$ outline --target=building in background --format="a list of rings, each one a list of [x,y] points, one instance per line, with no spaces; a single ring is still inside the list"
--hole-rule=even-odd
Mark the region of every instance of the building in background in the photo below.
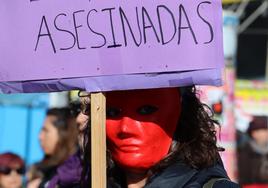
[[[40,160],[43,156],[42,150],[41,150],[38,139],[38,135],[42,125],[48,105],[49,98],[49,94],[16,94],[8,95],[0,94],[0,153],[6,152],[10,151],[19,155],[25,160],[27,164],[31,164],[35,162]]]
[[[224,86],[218,88],[214,87],[210,87],[204,86],[200,87],[202,100],[211,107],[215,114],[216,119],[220,122],[221,126],[219,130],[220,135],[218,139],[219,141],[219,145],[225,148],[225,152],[221,153],[222,158],[226,169],[229,176],[233,181],[237,180],[236,150],[236,137],[234,109],[234,94],[235,72],[235,61],[237,46],[237,28],[239,24],[239,18],[234,12],[225,10],[223,14],[224,15],[223,19],[224,25],[223,29],[224,43],[225,71],[223,74],[224,79]]]
[[[206,87],[202,87],[203,98],[215,112],[217,119],[222,123],[221,136],[219,144],[227,149],[222,156],[229,175],[235,181],[237,177],[236,160],[236,138],[235,136],[238,131],[243,132],[247,129],[249,123],[253,115],[264,115],[268,116],[268,89],[267,85],[268,75],[268,0],[223,0],[224,4],[224,50],[226,69],[224,74],[225,78],[225,86],[220,88]]]
[[[43,158],[43,153],[39,143],[38,137],[48,108],[69,106],[68,92],[49,93],[39,94],[12,94],[10,95],[0,94],[0,153],[11,151],[21,156],[25,161],[27,165],[37,162]]]

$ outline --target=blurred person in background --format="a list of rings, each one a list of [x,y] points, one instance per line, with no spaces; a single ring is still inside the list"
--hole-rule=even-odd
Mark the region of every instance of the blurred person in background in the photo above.
[[[249,137],[249,141],[244,145],[238,148],[238,158],[239,180],[240,183],[243,188],[268,188],[268,129],[267,125],[268,121],[267,117],[263,116],[255,116],[250,123],[248,128],[247,133]]]
[[[82,149],[83,149],[84,131],[86,128],[87,122],[89,121],[90,105],[89,96],[88,98],[89,93],[84,91],[80,91],[78,94],[80,97],[81,95],[80,100],[78,100],[71,102],[70,107],[72,112],[76,118],[76,124],[78,131],[78,138],[79,148]],[[84,95],[88,97],[83,97]]]
[[[47,187],[50,180],[56,173],[57,167],[61,165],[67,159],[73,154],[77,151],[77,134],[76,121],[75,117],[71,112],[70,108],[52,108],[47,111],[46,117],[44,121],[44,124],[39,136],[40,143],[45,155],[42,161],[38,163],[33,167],[32,166],[34,174],[28,174],[28,176],[33,178],[29,179],[28,188],[38,187],[40,188]]]
[[[76,127],[78,131],[78,138],[79,148],[77,152],[71,156],[62,164],[57,168],[56,173],[51,179],[48,184],[48,188],[53,188],[58,187],[65,188],[77,188],[81,187],[82,165],[82,156],[83,151],[82,150],[84,143],[84,132],[87,127],[87,123],[89,119],[89,110],[90,106],[89,103],[82,103],[78,100],[76,101],[71,102],[70,107],[72,113],[76,118]]]
[[[2,153],[4,154],[0,154],[0,188],[21,188],[22,186],[22,177],[25,171],[24,161],[17,155],[12,153]]]

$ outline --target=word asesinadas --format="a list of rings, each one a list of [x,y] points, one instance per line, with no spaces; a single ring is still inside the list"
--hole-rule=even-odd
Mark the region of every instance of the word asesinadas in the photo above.
[[[196,11],[197,17],[199,19],[205,24],[201,24],[207,32],[209,37],[205,39],[198,39],[193,27],[193,23],[190,19],[185,8],[181,3],[178,7],[178,17],[175,17],[173,12],[165,5],[158,5],[155,12],[157,17],[157,22],[153,22],[152,18],[145,7],[135,7],[135,19],[128,18],[126,13],[122,7],[117,8],[107,8],[100,10],[92,9],[88,11],[83,10],[79,10],[72,13],[73,31],[68,30],[58,23],[60,19],[70,19],[66,13],[59,13],[54,19],[52,24],[47,20],[46,16],[42,16],[41,22],[39,27],[39,31],[36,38],[35,51],[37,51],[40,42],[48,42],[50,43],[54,53],[63,50],[69,50],[75,48],[82,50],[89,48],[110,48],[127,47],[131,42],[134,46],[138,47],[142,45],[149,45],[155,42],[161,45],[165,45],[170,43],[175,40],[175,41],[179,46],[184,32],[190,32],[186,35],[191,35],[193,43],[194,45],[203,44],[208,44],[212,42],[214,38],[214,32],[211,23],[203,17],[200,10],[201,5],[208,5],[212,3],[208,1],[205,1],[198,4],[195,10],[190,11]],[[106,13],[108,25],[105,32],[98,30],[92,26],[92,20],[101,13]],[[69,35],[68,40],[70,46],[60,46],[60,43],[56,43],[55,36],[53,36],[51,25],[53,25],[57,32],[60,32]],[[95,37],[99,40],[93,40],[95,44],[90,44],[86,45],[84,40],[86,36],[82,35],[81,29],[86,29]],[[172,28],[172,34],[165,32],[164,24],[166,27],[168,18],[168,23],[172,23],[168,27]],[[78,24],[78,14],[85,17],[84,22]],[[117,30],[119,26],[122,32],[121,41],[116,31]],[[119,22],[115,22],[115,16],[119,16]],[[150,33],[150,41],[148,38]],[[151,41],[153,37],[155,41]]]

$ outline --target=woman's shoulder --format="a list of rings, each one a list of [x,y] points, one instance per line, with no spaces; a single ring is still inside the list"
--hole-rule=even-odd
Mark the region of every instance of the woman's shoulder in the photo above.
[[[210,179],[206,182],[200,182],[196,181],[192,182],[184,187],[187,188],[239,188],[239,185],[236,183],[227,178],[212,178]]]
[[[149,188],[176,188],[180,187],[187,188],[224,188],[222,187],[229,188],[240,188],[237,184],[229,180],[226,172],[221,162],[208,168],[199,169],[195,169],[183,163],[175,163],[153,178],[152,178],[150,183],[149,183],[144,187]],[[202,187],[209,182],[210,182],[208,187]],[[210,180],[213,180],[212,185]]]
[[[206,168],[199,170],[196,174],[189,182],[188,186],[185,187],[189,188],[187,187],[196,188],[239,188],[239,186],[237,183],[233,182],[229,179],[225,170],[222,164],[220,163],[217,164],[208,168]]]
[[[236,183],[229,180],[218,180],[220,181],[216,181],[211,188],[239,188],[239,185]]]

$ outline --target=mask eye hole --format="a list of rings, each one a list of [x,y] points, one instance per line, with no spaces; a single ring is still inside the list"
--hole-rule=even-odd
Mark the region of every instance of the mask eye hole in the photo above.
[[[148,115],[152,114],[158,110],[158,108],[154,106],[150,105],[145,105],[143,106],[142,106],[137,109],[137,113],[141,115]]]
[[[120,108],[114,107],[107,107],[106,113],[106,117],[109,118],[114,118],[119,117],[122,111]]]

